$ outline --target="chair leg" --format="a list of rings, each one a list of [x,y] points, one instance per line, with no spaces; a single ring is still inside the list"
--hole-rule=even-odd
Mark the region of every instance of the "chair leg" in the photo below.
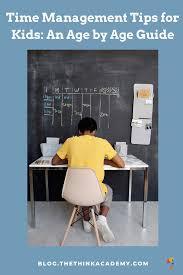
[[[91,209],[91,210],[93,222],[96,236],[98,246],[101,246],[100,241],[98,230],[97,226],[96,221],[94,210],[93,206]]]
[[[80,206],[77,206],[77,209],[72,222],[71,225],[71,226],[76,222],[77,218],[80,208]]]
[[[64,237],[60,245],[61,246],[63,246],[68,234],[72,223],[77,209],[76,205],[73,209],[73,211],[70,218],[67,228],[65,232]]]
[[[99,204],[95,206],[97,214],[101,213],[100,212],[100,204]]]

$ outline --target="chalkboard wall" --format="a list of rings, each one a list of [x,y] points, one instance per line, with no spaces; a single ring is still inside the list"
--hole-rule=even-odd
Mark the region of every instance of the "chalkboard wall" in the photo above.
[[[143,51],[127,51],[123,50],[101,51],[75,51],[53,50],[28,50],[28,164],[41,156],[40,143],[45,142],[46,137],[60,137],[60,142],[64,142],[67,137],[77,134],[77,124],[81,117],[91,116],[98,122],[98,128],[97,135],[105,138],[113,144],[117,141],[126,141],[128,144],[128,152],[136,156],[149,164],[150,168],[149,179],[149,191],[148,200],[158,200],[158,52],[153,50]],[[136,83],[148,83],[154,85],[154,96],[153,121],[151,141],[151,145],[134,145],[130,144],[133,100],[133,85]],[[109,184],[113,189],[114,193],[114,200],[127,200],[128,194],[128,172],[112,172],[107,171],[105,178],[105,182]],[[49,171],[50,200],[61,200],[61,190],[63,183],[65,172],[61,171]],[[137,171],[133,173],[133,179],[132,200],[142,200],[143,188],[143,171]],[[36,200],[45,200],[44,177],[44,172],[38,171],[34,175],[35,197]]]

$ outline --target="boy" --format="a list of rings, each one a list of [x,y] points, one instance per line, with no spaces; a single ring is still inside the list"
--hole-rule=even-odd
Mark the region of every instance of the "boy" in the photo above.
[[[107,223],[106,219],[110,206],[112,199],[112,189],[107,185],[103,183],[104,175],[104,163],[111,165],[116,167],[123,168],[125,165],[124,161],[120,158],[116,151],[112,148],[111,144],[106,140],[101,138],[95,137],[97,126],[96,121],[90,117],[86,117],[81,119],[78,125],[79,135],[74,137],[68,138],[52,159],[52,165],[56,165],[63,164],[68,162],[68,167],[86,167],[90,168],[94,170],[102,189],[104,196],[104,202],[100,206],[100,212],[97,221],[97,227],[103,238],[105,242],[110,242],[114,240],[114,236]],[[83,218],[83,225],[85,232],[91,232],[91,225],[89,221],[90,219],[88,209],[89,208],[85,207],[83,209],[84,220]]]

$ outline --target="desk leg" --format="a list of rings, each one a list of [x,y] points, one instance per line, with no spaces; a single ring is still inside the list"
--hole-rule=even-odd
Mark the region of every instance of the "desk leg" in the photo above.
[[[31,225],[30,223],[31,227],[33,227],[34,229],[35,225],[35,207],[34,194],[33,179],[33,172],[32,168],[29,168],[29,176],[30,184],[29,182],[30,186],[30,198],[31,214]]]
[[[46,194],[46,201],[49,201],[49,192],[48,179],[48,169],[45,169],[45,180]]]
[[[132,171],[130,168],[129,175],[129,191],[128,198],[128,202],[131,202],[131,198],[132,186]]]
[[[146,205],[148,194],[148,168],[145,168],[144,173],[144,197],[143,206],[142,221],[142,227],[145,228],[146,226],[145,222],[146,218]]]

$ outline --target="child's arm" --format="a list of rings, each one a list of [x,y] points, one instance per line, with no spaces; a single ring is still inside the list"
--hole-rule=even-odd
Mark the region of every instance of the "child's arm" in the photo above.
[[[52,160],[51,164],[53,165],[57,165],[66,164],[68,163],[68,160],[66,159],[62,159],[56,154],[52,159]]]
[[[67,158],[67,154],[68,150],[69,142],[70,139],[67,139],[61,147],[60,147],[55,155],[52,159],[51,163],[52,165],[56,165],[67,164],[68,162]]]
[[[106,159],[104,160],[104,164],[110,165],[114,167],[120,168],[124,168],[125,167],[125,163],[121,157],[117,154],[110,160]]]

